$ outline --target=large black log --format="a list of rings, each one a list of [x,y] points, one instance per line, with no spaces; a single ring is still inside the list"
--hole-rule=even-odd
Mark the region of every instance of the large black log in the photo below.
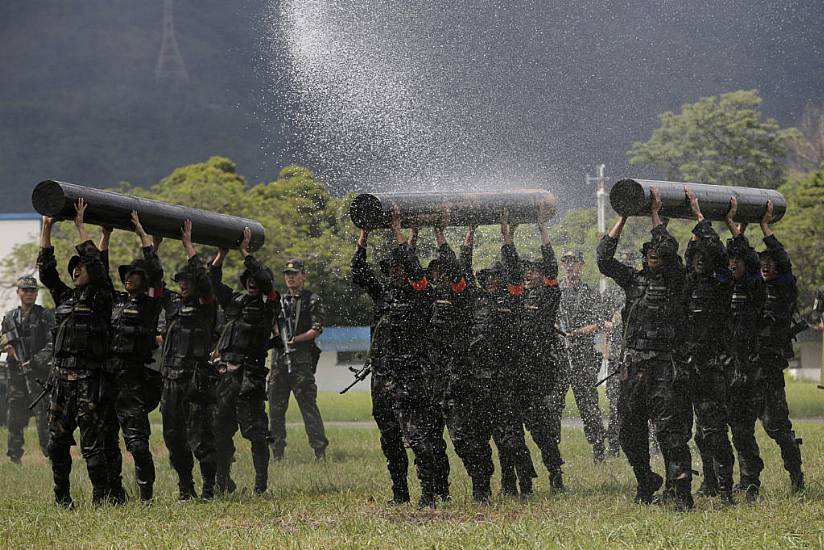
[[[610,203],[615,212],[628,216],[641,216],[650,214],[650,187],[656,186],[661,196],[663,205],[660,215],[671,218],[690,219],[694,218],[684,190],[685,186],[696,194],[702,213],[706,219],[720,221],[724,219],[729,210],[731,197],[735,196],[737,200],[737,211],[735,221],[745,223],[756,223],[763,217],[768,199],[772,200],[774,209],[774,220],[778,221],[784,216],[787,206],[786,199],[778,191],[767,189],[650,180],[632,179],[624,179],[617,182],[610,191]]]
[[[75,202],[82,197],[88,205],[85,214],[85,220],[92,225],[108,226],[129,231],[134,229],[130,219],[131,211],[136,210],[147,233],[180,240],[182,225],[186,219],[192,220],[192,240],[197,243],[216,247],[237,248],[241,241],[244,227],[249,227],[252,232],[250,251],[258,250],[265,241],[265,232],[261,223],[257,221],[108,191],[52,180],[47,180],[37,184],[32,193],[32,206],[40,214],[58,219],[73,219],[75,215]]]
[[[390,227],[391,212],[395,206],[399,207],[401,214],[401,226],[406,227],[428,227],[440,222],[444,206],[448,206],[450,213],[450,225],[457,226],[498,224],[503,210],[508,209],[511,223],[535,223],[538,204],[544,204],[548,218],[553,216],[556,209],[556,200],[552,193],[544,190],[521,190],[515,191],[466,193],[462,192],[404,193],[391,193],[359,194],[351,203],[349,213],[353,222],[357,227],[369,230]]]

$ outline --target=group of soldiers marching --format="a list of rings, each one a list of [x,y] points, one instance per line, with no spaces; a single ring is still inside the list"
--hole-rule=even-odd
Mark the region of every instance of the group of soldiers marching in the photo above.
[[[476,272],[473,265],[474,227],[469,227],[457,254],[444,237],[450,214],[446,207],[434,228],[438,256],[424,267],[417,254],[417,230],[405,235],[397,207],[390,216],[394,248],[379,264],[383,277],[376,276],[367,260],[367,232],[362,229],[352,261],[352,280],[374,300],[370,361],[373,411],[392,484],[393,503],[410,502],[407,448],[411,448],[421,488],[419,507],[432,507],[450,495],[445,428],[472,482],[472,498],[480,504],[490,501],[494,443],[498,450],[501,494],[531,497],[536,473],[525,436],[528,431],[539,449],[552,493],[565,491],[559,445],[565,394],[571,385],[596,464],[623,449],[637,479],[636,503],[669,502],[678,510],[691,510],[693,465],[688,443],[694,431],[705,474],[699,492],[733,505],[735,489],[750,499],[757,497],[763,465],[753,431],[757,418],[779,447],[794,490],[804,488],[800,448],[789,418],[782,374],[791,355],[797,289],[790,258],[770,228],[774,210],[769,202],[760,224],[767,250],[757,254],[735,221],[736,201],[732,197],[726,222],[732,237],[725,244],[702,214],[696,196],[685,189],[697,222],[682,258],[660,212],[660,195],[652,188],[651,239],[643,245],[641,270],[614,259],[626,218],[622,216],[597,247],[598,269],[616,283],[607,301],[581,281],[584,256],[573,249],[560,254],[565,280],[559,284],[559,264],[547,233],[548,213],[539,206],[535,219],[541,238],[539,260],[522,259],[514,244],[515,225],[501,213],[501,259]],[[282,458],[285,445],[284,415],[291,390],[296,394],[317,459],[323,459],[327,442],[316,402],[315,370],[323,315],[318,297],[304,289],[305,273],[301,260],[291,260],[284,270],[287,294],[276,291],[273,273],[248,252],[252,233],[246,228],[239,249],[244,265],[240,292],[223,283],[222,266],[228,251],[222,248],[207,264],[197,254],[188,220],[180,236],[189,261],[173,275],[179,291],[167,289],[158,250],[162,239],[146,234],[135,211],[131,217],[143,256],[117,269],[124,292],[115,291],[109,275],[107,228],[96,246],[89,237],[84,221],[85,201],[76,203],[77,253],[67,263],[72,285],[62,282],[50,238],[54,220],[44,216],[38,261],[39,278],[55,300],[54,314],[36,305],[37,280],[26,276],[17,283],[20,307],[6,315],[1,331],[12,377],[24,375],[17,387],[45,378],[47,398],[34,405],[40,442],[52,466],[56,502],[70,507],[71,448],[76,427],[92,487],[93,503],[125,501],[119,433],[133,458],[140,500],[151,501],[156,470],[149,442],[149,413],[160,404],[164,439],[183,500],[195,498],[194,464],[199,463],[202,498],[236,490],[231,475],[236,431],[250,441],[256,494],[267,491],[269,460]],[[600,363],[594,340],[602,332],[610,345],[608,395],[614,398],[608,432],[604,430],[596,391]],[[19,463],[28,410],[9,416],[9,458]],[[651,437],[664,457],[664,476],[650,469]],[[270,375],[265,361],[271,348],[280,349]],[[16,403],[37,392],[28,387],[9,398]],[[740,481],[733,483],[734,450],[739,459]],[[159,344],[161,370],[150,367]]]
[[[793,490],[804,489],[800,445],[790,422],[783,380],[797,327],[794,318],[797,289],[789,255],[772,232],[773,206],[769,202],[760,224],[767,250],[757,253],[744,235],[746,227],[735,223],[737,203],[732,197],[726,220],[731,236],[725,245],[701,212],[696,196],[684,189],[697,222],[682,258],[660,212],[660,194],[652,188],[651,239],[643,244],[641,270],[614,259],[626,217],[621,217],[596,248],[599,271],[615,282],[620,299],[604,300],[580,281],[584,257],[575,250],[561,254],[566,280],[559,286],[558,263],[546,231],[547,217],[540,207],[535,218],[542,241],[539,261],[521,259],[513,243],[515,228],[504,211],[501,221],[502,246],[500,260],[476,272],[473,267],[474,228],[470,226],[457,255],[446,241],[443,229],[450,224],[448,209],[434,228],[438,256],[423,268],[417,254],[417,229],[407,236],[401,228],[401,212],[396,208],[390,217],[395,246],[380,264],[385,282],[378,278],[367,263],[367,232],[362,229],[352,261],[352,280],[375,301],[370,354],[373,412],[392,483],[393,503],[409,502],[407,446],[412,450],[421,492],[418,507],[432,507],[449,497],[449,474],[444,427],[471,480],[473,499],[480,504],[490,502],[493,465],[491,442],[498,448],[501,494],[531,497],[536,473],[524,435],[528,431],[539,449],[552,493],[565,491],[559,442],[565,394],[571,384],[596,464],[605,460],[604,433],[596,390],[600,361],[595,350],[595,333],[605,333],[612,351],[607,353],[611,370],[608,393],[615,401],[610,417],[608,454],[625,453],[637,479],[636,503],[664,502],[681,512],[693,508],[690,442],[695,425],[695,440],[703,465],[704,480],[696,494],[719,497],[724,505],[734,504],[734,490],[753,500],[758,495],[763,464],[753,430],[759,418],[769,436],[778,444]],[[650,442],[662,452],[665,468],[663,477],[651,469]],[[733,482],[734,449],[739,461],[740,483]]]
[[[149,414],[160,404],[164,441],[178,479],[180,500],[195,498],[194,465],[197,460],[202,480],[200,496],[207,499],[236,489],[229,472],[235,455],[233,438],[238,429],[251,445],[255,494],[267,491],[270,456],[280,460],[285,448],[285,415],[290,393],[294,392],[306,420],[307,433],[317,458],[322,460],[328,443],[317,406],[314,376],[318,354],[314,339],[321,333],[323,313],[318,297],[303,288],[305,273],[301,260],[291,260],[283,271],[288,290],[282,297],[275,288],[273,272],[248,252],[252,232],[245,228],[239,250],[243,258],[242,291],[235,291],[222,281],[222,265],[228,251],[222,248],[207,265],[198,255],[192,240],[192,222],[186,221],[180,235],[188,260],[172,277],[179,287],[176,292],[166,288],[158,249],[162,239],[146,234],[136,211],[131,218],[143,256],[117,268],[124,291],[116,292],[109,275],[108,246],[111,229],[104,228],[99,244],[92,243],[84,222],[85,201],[77,201],[75,221],[80,241],[67,265],[71,285],[63,283],[50,239],[54,220],[44,216],[37,262],[40,282],[50,291],[55,303],[54,314],[35,304],[38,282],[31,276],[17,281],[21,306],[7,314],[3,322],[3,339],[11,377],[48,382],[34,406],[42,450],[51,463],[56,503],[72,507],[70,490],[71,454],[75,430],[79,428],[81,453],[86,462],[94,504],[125,502],[126,494],[121,480],[122,464],[119,433],[133,459],[140,500],[152,501],[156,469],[149,441],[150,427]],[[15,402],[10,403],[9,458],[18,464],[22,453],[22,435],[29,413]],[[265,361],[272,348],[279,349],[271,377]],[[18,402],[36,394],[29,386],[18,395]],[[150,367],[160,346],[161,369]],[[270,399],[270,419],[266,418],[265,401]]]

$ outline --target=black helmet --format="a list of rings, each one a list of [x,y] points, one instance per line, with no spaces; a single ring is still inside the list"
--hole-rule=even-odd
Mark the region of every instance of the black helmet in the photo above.
[[[147,273],[148,273],[146,260],[141,258],[137,258],[130,264],[120,265],[118,268],[119,275],[121,282],[125,284],[125,279],[127,275],[133,272],[140,272],[144,280],[144,283],[147,283]]]

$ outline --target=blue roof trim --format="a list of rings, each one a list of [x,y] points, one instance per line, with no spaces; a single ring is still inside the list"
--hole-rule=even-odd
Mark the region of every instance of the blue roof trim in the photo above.
[[[323,352],[355,352],[368,351],[370,344],[370,330],[368,326],[361,327],[325,327],[323,331],[316,341],[317,344]]]
[[[41,220],[41,215],[35,212],[28,213],[0,213],[0,221],[15,220]]]

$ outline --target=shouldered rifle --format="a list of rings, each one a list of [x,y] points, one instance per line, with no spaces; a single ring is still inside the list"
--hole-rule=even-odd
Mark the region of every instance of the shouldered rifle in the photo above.
[[[372,369],[372,365],[370,360],[367,360],[364,365],[361,369],[356,369],[350,366],[349,369],[354,375],[354,381],[349,385],[338,393],[343,394],[356,385],[360,382],[366,379],[371,373]]]
[[[282,301],[282,305],[280,319],[281,321],[279,329],[283,348],[282,352],[284,357],[284,361],[287,367],[287,371],[291,373],[292,369],[290,354],[294,352],[294,348],[290,347],[289,342],[294,336],[294,329],[291,318],[291,307],[287,308],[287,304]]]
[[[11,329],[2,335],[4,341],[12,347],[17,362],[23,370],[23,376],[26,386],[27,391],[30,395],[35,393],[36,389],[32,384],[29,376],[27,376],[26,370],[28,369],[30,360],[26,351],[25,343],[20,335],[18,319],[19,310],[12,316],[13,324]]]
[[[42,382],[39,378],[35,378],[35,380],[42,390],[32,402],[28,406],[28,410],[33,410],[45,396],[50,394],[52,390],[51,378],[47,379],[46,383]]]

